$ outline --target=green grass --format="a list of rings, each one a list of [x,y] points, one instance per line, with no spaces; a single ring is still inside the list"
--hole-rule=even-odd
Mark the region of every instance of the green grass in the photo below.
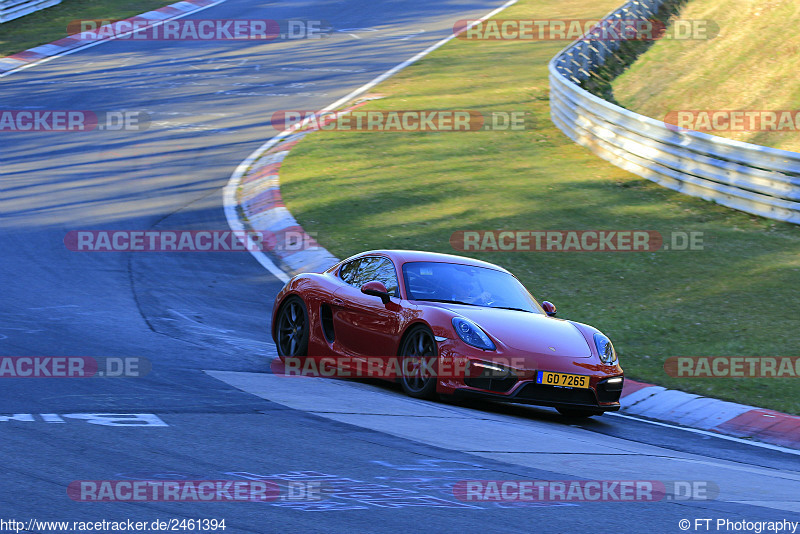
[[[705,395],[800,414],[799,379],[680,379],[666,376],[662,365],[668,356],[741,356],[800,355],[796,334],[800,307],[800,228],[749,215],[671,191],[618,169],[571,142],[549,120],[547,62],[564,44],[556,42],[476,42],[455,40],[374,89],[387,97],[367,104],[366,109],[473,109],[483,111],[526,111],[525,132],[422,133],[326,132],[311,135],[292,150],[281,170],[282,195],[289,209],[308,231],[316,232],[318,241],[340,258],[372,248],[405,248],[454,253],[448,241],[454,231],[468,229],[636,229],[704,232],[704,251],[659,251],[651,253],[543,252],[487,252],[466,254],[508,267],[539,298],[556,302],[560,316],[592,324],[613,338],[628,377]],[[620,0],[526,0],[501,14],[499,18],[598,17],[616,7]]]
[[[107,20],[124,19],[162,7],[174,2],[171,0],[63,0],[61,4],[25,16],[0,25],[0,57],[6,56],[66,37],[68,24],[75,20],[89,20],[98,19]]]
[[[737,0],[692,0],[681,11],[679,18],[686,20],[711,20],[720,27],[720,36],[709,40],[660,40],[613,83],[614,97],[619,104],[636,112],[662,120],[670,110],[797,110],[800,106],[800,78],[796,74],[800,35],[796,30],[800,20],[800,4],[795,0],[775,0],[752,2]],[[718,132],[723,137],[800,152],[800,131],[782,131],[778,132]]]

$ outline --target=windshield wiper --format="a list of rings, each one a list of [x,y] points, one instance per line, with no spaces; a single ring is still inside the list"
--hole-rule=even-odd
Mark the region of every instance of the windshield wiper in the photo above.
[[[433,302],[458,304],[467,305],[477,306],[477,304],[460,301],[456,300],[442,299],[429,299],[419,298],[413,300],[424,301]]]
[[[513,307],[489,306],[492,307],[490,308],[518,311],[528,312],[529,313],[533,313],[531,310]]]

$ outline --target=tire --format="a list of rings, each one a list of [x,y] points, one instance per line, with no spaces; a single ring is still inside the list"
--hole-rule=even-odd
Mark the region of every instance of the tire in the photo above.
[[[403,339],[400,350],[401,370],[400,383],[405,393],[412,397],[422,399],[434,399],[438,378],[436,374],[436,364],[438,357],[438,348],[432,332],[426,326],[415,326],[410,329]],[[425,361],[424,366],[419,363]]]
[[[307,357],[309,338],[309,318],[307,308],[302,299],[296,296],[290,296],[282,303],[276,324],[276,345],[279,356],[284,362],[287,357]]]
[[[589,417],[602,415],[604,413],[601,411],[566,408],[560,408],[556,408],[560,414],[565,417],[572,418],[589,418]]]

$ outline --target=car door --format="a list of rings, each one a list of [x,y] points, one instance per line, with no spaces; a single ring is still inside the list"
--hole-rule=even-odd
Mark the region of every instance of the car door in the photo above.
[[[333,317],[336,336],[343,349],[351,355],[364,358],[374,356],[378,357],[395,356],[400,320],[399,292],[396,271],[391,259],[381,256],[367,256],[357,260],[357,265],[349,266],[344,272],[340,271],[346,284],[333,294]],[[371,281],[381,281],[393,297],[386,305],[379,298],[361,293],[360,286]]]

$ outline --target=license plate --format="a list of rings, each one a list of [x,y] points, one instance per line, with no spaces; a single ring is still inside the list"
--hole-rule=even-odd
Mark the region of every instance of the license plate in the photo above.
[[[540,384],[569,387],[582,388],[589,388],[589,376],[543,371],[538,371],[536,382]]]

